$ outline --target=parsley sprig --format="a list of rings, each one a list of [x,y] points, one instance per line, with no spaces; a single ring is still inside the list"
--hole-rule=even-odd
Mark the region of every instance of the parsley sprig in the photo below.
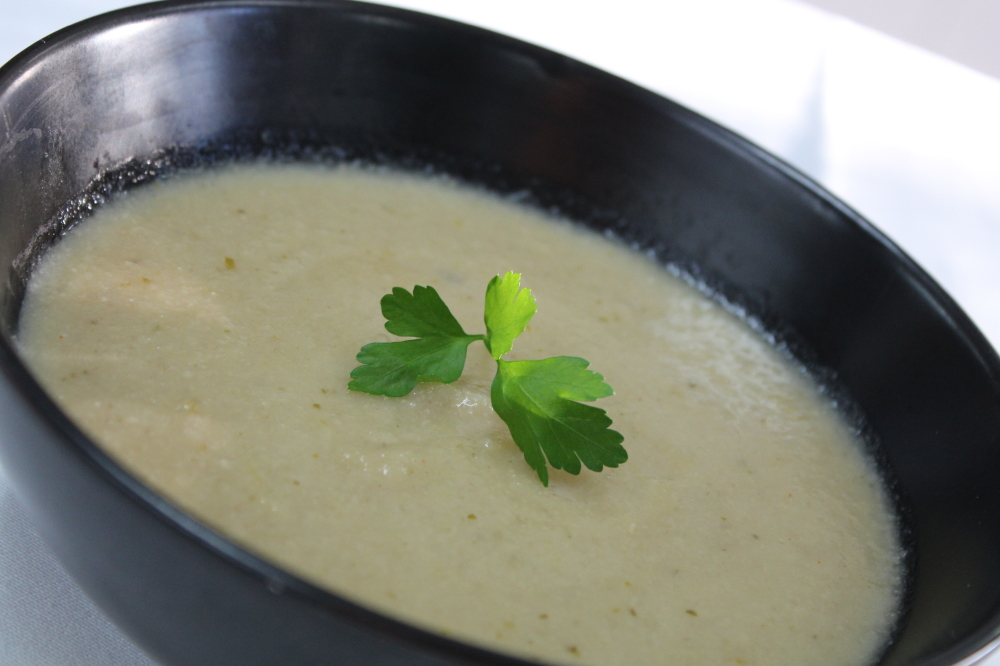
[[[469,344],[482,339],[498,366],[491,388],[492,407],[508,427],[513,439],[545,487],[549,481],[547,464],[575,475],[581,472],[581,464],[596,472],[628,461],[621,434],[609,428],[612,422],[604,410],[584,403],[614,394],[599,373],[587,369],[590,363],[583,358],[560,356],[539,360],[511,361],[503,360],[536,312],[536,302],[529,289],[520,288],[520,274],[511,272],[495,276],[487,285],[484,316],[487,334],[467,335],[433,287],[415,286],[412,293],[398,286],[380,300],[387,331],[410,340],[364,345],[356,357],[361,364],[351,372],[350,390],[393,397],[408,395],[419,382],[453,382],[462,375]]]

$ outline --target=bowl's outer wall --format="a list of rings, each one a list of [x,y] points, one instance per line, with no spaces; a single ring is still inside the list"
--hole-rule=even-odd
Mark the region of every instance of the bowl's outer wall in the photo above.
[[[866,414],[908,509],[918,563],[908,619],[883,664],[950,664],[996,637],[1000,591],[1000,369],[995,353],[954,304],[916,267],[831,197],[748,144],[667,100],[556,54],[475,29],[398,10],[355,4],[302,1],[236,5],[220,2],[129,10],[56,36],[52,47],[36,47],[5,67],[0,81],[0,265],[9,266],[0,321],[6,340],[0,351],[13,409],[4,416],[3,459],[23,499],[57,554],[103,607],[154,654],[170,664],[382,664],[515,663],[386,621],[276,572],[187,522],[170,524],[175,511],[114,466],[56,411],[12,353],[10,342],[27,268],[22,256],[39,227],[86,187],[100,170],[174,146],[240,134],[308,129],[318,136],[361,147],[430,149],[470,165],[495,165],[542,190],[579,193],[580,210],[563,197],[568,212],[600,211],[624,235],[658,249],[661,257],[689,267],[766,321],[805,343],[813,363],[833,371]]]

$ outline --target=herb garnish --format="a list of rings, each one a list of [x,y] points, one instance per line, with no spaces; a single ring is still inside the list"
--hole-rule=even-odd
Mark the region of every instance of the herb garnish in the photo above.
[[[499,366],[490,391],[493,409],[508,426],[512,437],[544,485],[548,486],[548,465],[578,475],[582,464],[594,472],[626,462],[628,457],[622,445],[623,435],[609,428],[612,422],[604,410],[583,403],[614,394],[598,372],[587,370],[589,362],[579,357],[559,356],[541,360],[509,361],[503,360],[536,312],[536,302],[529,289],[520,289],[520,274],[511,272],[491,279],[486,292],[484,317],[487,334],[467,335],[433,287],[415,286],[412,293],[398,286],[380,300],[388,332],[411,340],[364,345],[356,357],[361,364],[351,372],[350,390],[399,398],[411,392],[418,382],[454,382],[463,372],[468,345],[481,339]]]

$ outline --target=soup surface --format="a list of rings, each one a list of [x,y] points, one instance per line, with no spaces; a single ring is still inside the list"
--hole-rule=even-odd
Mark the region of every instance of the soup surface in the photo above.
[[[82,427],[139,477],[230,538],[312,581],[384,612],[461,639],[551,662],[598,664],[812,664],[862,666],[875,659],[895,621],[901,576],[896,524],[878,475],[843,419],[807,376],[739,318],[628,247],[515,204],[444,180],[363,169],[257,165],[183,175],[142,188],[101,210],[50,250],[32,280],[22,313],[19,346],[37,376]],[[555,470],[544,488],[489,405],[495,365],[481,343],[470,346],[465,374],[453,384],[423,384],[403,399],[349,392],[346,387],[362,344],[396,339],[384,330],[378,300],[394,286],[434,285],[468,333],[482,333],[483,296],[490,277],[509,270],[519,271],[538,301],[538,312],[507,358],[513,360],[569,355],[586,357],[617,391],[602,401],[631,458],[619,468],[572,476]]]

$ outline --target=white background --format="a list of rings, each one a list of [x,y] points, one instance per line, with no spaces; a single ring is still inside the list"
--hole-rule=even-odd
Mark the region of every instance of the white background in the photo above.
[[[448,16],[510,34],[577,57],[673,98],[736,130],[805,171],[865,215],[922,264],[961,304],[996,346],[1000,341],[1000,81],[815,9],[786,0],[617,0],[613,2],[518,0],[490,3],[461,0],[395,0],[394,4]],[[30,528],[0,471],[0,666],[146,666],[153,664],[106,622],[60,569]],[[86,17],[128,4],[111,0],[0,0],[0,63],[52,31]],[[997,654],[983,664],[1000,666]]]
[[[803,0],[808,3],[851,18],[863,24],[940,54],[995,77],[1000,77],[1000,41],[997,37],[1000,26],[1000,3],[996,0]]]

